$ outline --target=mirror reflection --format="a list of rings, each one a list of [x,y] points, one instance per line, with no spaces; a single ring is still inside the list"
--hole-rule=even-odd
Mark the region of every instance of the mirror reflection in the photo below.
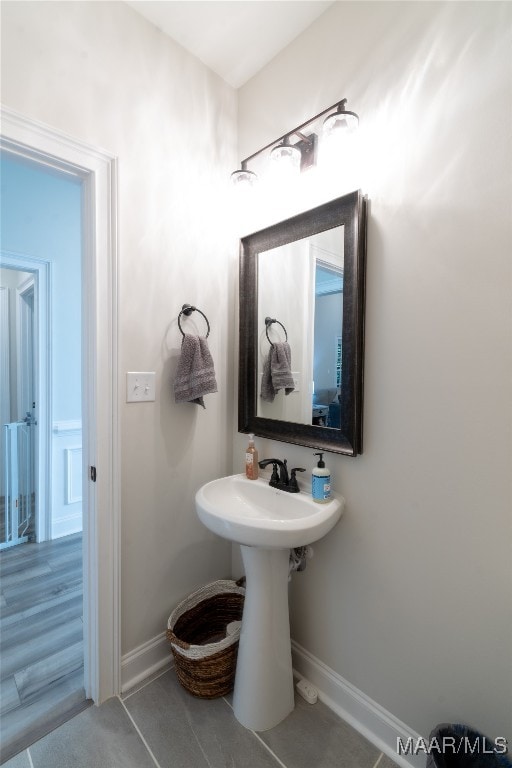
[[[257,416],[267,418],[339,429],[342,370],[343,275],[344,269],[344,226],[340,226],[258,253],[258,321],[258,385]]]

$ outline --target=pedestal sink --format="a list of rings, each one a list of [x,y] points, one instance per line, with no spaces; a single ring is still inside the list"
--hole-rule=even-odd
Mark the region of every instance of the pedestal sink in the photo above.
[[[293,710],[294,704],[288,601],[289,549],[312,543],[327,534],[340,519],[345,501],[340,497],[319,505],[306,492],[291,493],[271,487],[263,478],[251,481],[243,475],[233,475],[206,483],[196,494],[196,507],[199,518],[205,526],[218,535],[240,544],[247,582],[234,690],[234,712],[237,719],[246,727],[256,731],[266,730],[275,726]]]

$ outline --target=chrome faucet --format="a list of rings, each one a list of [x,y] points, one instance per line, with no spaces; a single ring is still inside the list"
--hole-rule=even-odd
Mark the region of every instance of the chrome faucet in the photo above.
[[[298,467],[291,470],[291,475],[288,475],[287,460],[281,460],[274,458],[259,461],[259,467],[263,469],[272,463],[273,467],[272,474],[268,485],[288,492],[295,493],[301,492],[297,483],[296,474],[297,471],[302,472],[306,470]],[[278,473],[278,465],[280,469]]]

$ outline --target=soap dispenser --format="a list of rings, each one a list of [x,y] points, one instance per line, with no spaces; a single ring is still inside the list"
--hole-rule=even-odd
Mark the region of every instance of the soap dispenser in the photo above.
[[[325,463],[323,460],[323,453],[315,453],[314,455],[320,457],[316,467],[313,468],[312,473],[312,496],[314,501],[318,503],[326,503],[330,500],[331,494],[330,470],[325,467]]]
[[[259,473],[258,456],[258,452],[255,446],[254,439],[254,434],[250,433],[249,436],[249,443],[245,455],[245,469],[246,477],[251,480],[258,479]]]

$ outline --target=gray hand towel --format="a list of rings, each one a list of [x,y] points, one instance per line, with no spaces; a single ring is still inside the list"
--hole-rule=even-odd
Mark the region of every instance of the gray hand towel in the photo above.
[[[275,396],[280,389],[285,389],[285,395],[290,394],[294,389],[294,383],[291,368],[291,352],[290,345],[286,342],[279,342],[272,345],[268,355],[264,360],[262,381],[261,388],[261,395],[262,399],[270,402],[274,401]]]
[[[261,398],[265,401],[273,403],[276,393],[272,383],[271,368],[271,349],[265,358],[263,364],[263,370],[261,384]]]
[[[182,343],[180,358],[178,363],[174,385],[175,402],[193,402],[205,408],[203,396],[209,393],[214,393],[218,391],[212,356],[209,350],[206,338],[185,334]]]

